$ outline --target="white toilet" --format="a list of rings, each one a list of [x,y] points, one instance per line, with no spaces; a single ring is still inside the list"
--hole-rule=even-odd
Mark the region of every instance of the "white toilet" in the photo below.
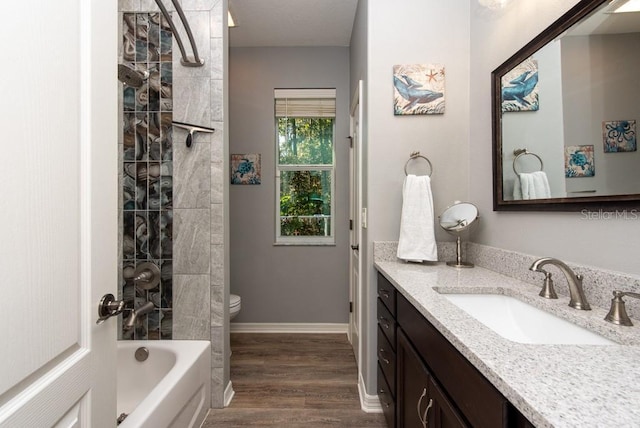
[[[230,302],[229,306],[230,320],[234,320],[232,319],[240,312],[241,306],[241,300],[240,296],[234,294],[230,294]]]

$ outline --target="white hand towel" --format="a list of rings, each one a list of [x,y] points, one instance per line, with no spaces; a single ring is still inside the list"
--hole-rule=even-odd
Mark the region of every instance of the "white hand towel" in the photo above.
[[[398,258],[410,261],[437,261],[437,247],[435,239],[434,224],[433,201],[429,176],[422,176],[408,175],[405,179],[403,187],[403,201],[401,218],[400,233],[397,255]]]
[[[543,170],[530,173],[523,173],[519,174],[519,184],[514,181],[514,199],[517,200],[521,199],[525,200],[550,198],[550,188],[547,176]]]

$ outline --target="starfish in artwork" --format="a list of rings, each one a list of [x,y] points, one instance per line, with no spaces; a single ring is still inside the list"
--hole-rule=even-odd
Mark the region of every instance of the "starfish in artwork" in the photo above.
[[[436,72],[434,72],[433,68],[432,71],[431,69],[427,75],[426,73],[426,76],[429,80],[430,83],[432,81],[437,77],[438,73]]]

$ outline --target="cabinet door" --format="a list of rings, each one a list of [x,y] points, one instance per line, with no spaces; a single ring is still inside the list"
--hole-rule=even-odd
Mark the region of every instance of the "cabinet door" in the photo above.
[[[398,381],[396,389],[397,391],[397,427],[427,427],[427,421],[428,413],[433,405],[433,401],[429,395],[429,381],[430,377],[428,372],[408,341],[402,331],[398,328],[397,335],[398,342],[397,347],[397,377]]]
[[[431,377],[430,381],[429,390],[430,396],[433,401],[433,407],[430,411],[428,427],[453,428],[466,427],[468,426],[455,407],[449,400],[435,381]]]
[[[456,407],[452,404],[437,384],[401,329],[398,329],[397,334],[398,341],[397,348],[397,421],[398,427],[415,428],[460,428],[468,426]]]

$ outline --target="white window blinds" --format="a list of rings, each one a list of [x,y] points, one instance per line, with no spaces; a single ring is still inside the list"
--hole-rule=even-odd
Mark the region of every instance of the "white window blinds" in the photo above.
[[[276,117],[322,117],[326,118],[331,117],[335,117],[336,113],[335,99],[336,95],[336,89],[274,89],[275,107],[275,113]]]

